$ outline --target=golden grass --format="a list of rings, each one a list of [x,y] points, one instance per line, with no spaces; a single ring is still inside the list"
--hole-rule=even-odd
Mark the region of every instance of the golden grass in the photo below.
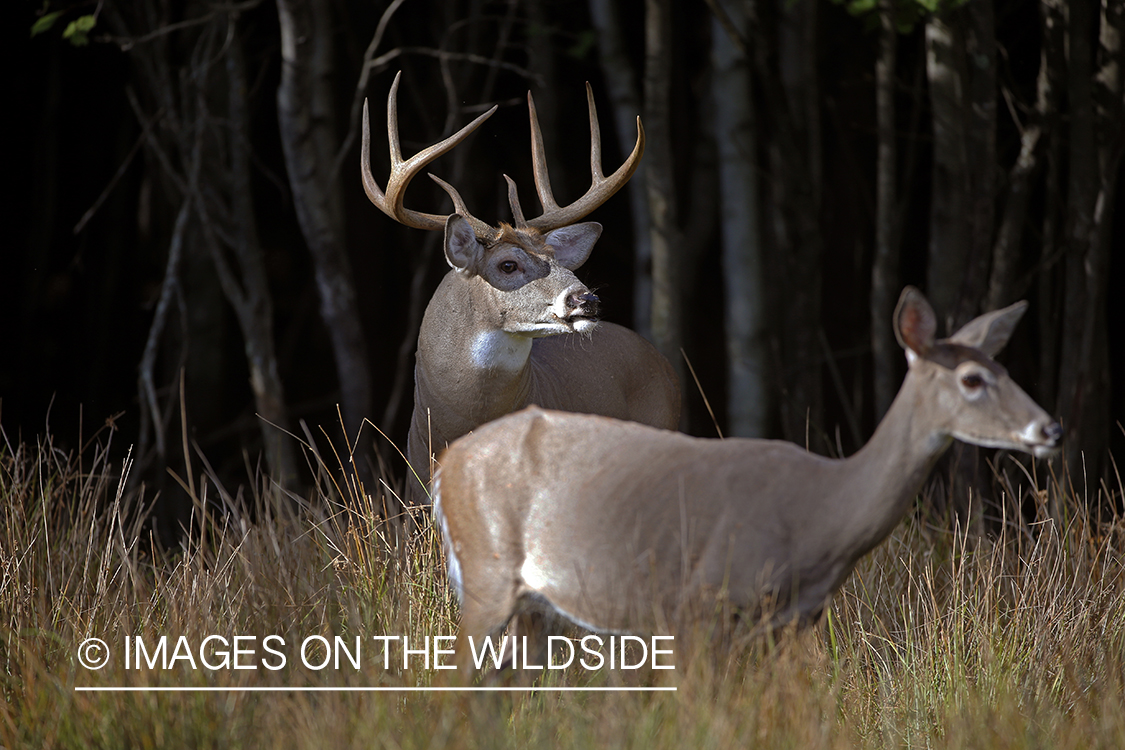
[[[196,515],[179,549],[160,549],[143,529],[144,499],[123,492],[122,467],[109,465],[107,444],[77,455],[60,452],[49,441],[35,446],[0,444],[0,747],[93,747],[592,747],[872,747],[1125,748],[1125,523],[1091,521],[1053,482],[1021,491],[1041,508],[1035,523],[1011,522],[998,538],[975,538],[910,519],[858,567],[819,626],[678,659],[676,672],[620,676],[571,671],[549,675],[549,685],[676,685],[675,693],[141,692],[78,692],[75,687],[351,687],[428,685],[436,678],[430,669],[385,669],[371,635],[453,635],[457,608],[444,583],[439,540],[429,527],[395,549],[373,511],[346,511],[340,500],[355,497],[342,476],[320,463],[319,489],[297,514],[272,489],[259,490],[249,510],[210,480],[197,481]],[[256,636],[255,670],[191,668],[182,658],[169,669],[125,669],[121,651],[127,635],[154,645],[161,634],[196,645],[211,634]],[[362,668],[311,670],[297,663],[298,643],[308,635],[364,639]],[[112,657],[101,671],[86,669],[78,662],[79,644],[93,635],[109,643]],[[286,639],[287,665],[276,672],[261,665],[261,640],[272,633]],[[1048,506],[1065,510],[1057,520],[1046,516]]]

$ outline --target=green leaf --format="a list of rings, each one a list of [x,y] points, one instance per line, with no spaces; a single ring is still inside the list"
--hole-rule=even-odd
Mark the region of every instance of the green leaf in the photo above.
[[[876,0],[853,0],[847,3],[846,8],[849,13],[854,16],[860,16],[873,11],[876,9]]]
[[[54,24],[57,19],[62,15],[63,11],[53,11],[45,14],[35,21],[31,29],[31,36],[34,37],[49,30]]]
[[[575,43],[565,52],[568,56],[579,59],[585,59],[591,50],[596,45],[597,39],[596,33],[592,30],[586,30],[578,33]]]
[[[93,14],[82,16],[69,23],[63,34],[63,38],[70,40],[71,44],[77,47],[86,46],[89,42],[88,34],[94,27],[96,23],[96,18]]]

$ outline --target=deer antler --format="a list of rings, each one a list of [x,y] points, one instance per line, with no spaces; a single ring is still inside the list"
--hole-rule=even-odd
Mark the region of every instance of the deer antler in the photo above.
[[[505,175],[509,185],[509,199],[516,226],[527,226],[543,231],[548,231],[574,223],[589,214],[607,200],[629,180],[639,165],[645,144],[644,129],[638,116],[637,121],[637,140],[632,152],[623,165],[607,178],[602,171],[600,129],[591,86],[587,82],[586,87],[590,122],[591,142],[590,159],[592,180],[590,188],[581,198],[564,207],[560,207],[554,198],[549,176],[542,136],[532,95],[528,94],[534,180],[539,199],[543,209],[543,215],[525,222],[513,181]]]
[[[542,215],[529,221],[525,220],[514,182],[505,174],[509,189],[509,199],[516,227],[548,231],[572,224],[589,214],[607,200],[627,182],[638,167],[645,145],[644,130],[637,117],[638,140],[626,162],[607,178],[602,171],[600,130],[591,87],[586,83],[591,137],[591,186],[581,198],[562,208],[554,198],[550,182],[542,136],[532,95],[528,93],[534,181],[543,211]],[[406,161],[402,158],[397,121],[397,93],[401,72],[396,76],[389,93],[387,112],[391,169],[385,194],[374,180],[370,167],[370,140],[368,107],[365,99],[363,110],[361,153],[361,173],[365,192],[374,205],[396,221],[415,228],[431,230],[445,229],[446,216],[413,211],[404,207],[404,193],[411,180],[429,163],[454,148],[497,110],[495,106],[446,139],[425,149]],[[431,174],[431,178],[447,192],[453,201],[455,212],[466,218],[479,238],[494,237],[498,230],[470,214],[457,190],[447,183]]]
[[[361,173],[365,191],[371,202],[391,218],[410,227],[429,230],[444,230],[447,216],[414,211],[404,207],[404,193],[411,180],[428,164],[460,143],[497,110],[495,106],[446,139],[425,149],[405,161],[402,157],[397,121],[397,93],[401,72],[396,75],[388,96],[387,119],[391,167],[385,194],[375,181],[370,169],[370,140],[368,107],[365,99],[362,118]],[[454,188],[432,176],[450,195],[454,202],[456,212],[464,216],[479,237],[491,236],[497,232],[494,228],[469,214],[462,199]]]

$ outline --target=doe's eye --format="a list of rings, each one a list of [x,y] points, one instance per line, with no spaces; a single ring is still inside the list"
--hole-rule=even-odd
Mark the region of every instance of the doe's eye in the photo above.
[[[499,268],[503,274],[512,274],[518,270],[518,264],[514,261],[509,260],[503,262],[499,264]]]
[[[961,381],[963,386],[971,390],[976,390],[984,385],[984,379],[979,373],[969,373],[962,376]]]

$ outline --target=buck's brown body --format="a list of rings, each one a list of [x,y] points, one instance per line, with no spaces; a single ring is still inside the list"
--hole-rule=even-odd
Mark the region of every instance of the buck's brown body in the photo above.
[[[454,147],[495,110],[485,113],[455,135],[403,161],[397,131],[397,76],[388,98],[388,130],[392,167],[385,194],[370,174],[368,114],[363,112],[362,171],[365,190],[374,204],[394,219],[415,228],[445,230],[445,257],[451,268],[427,306],[419,337],[415,371],[415,401],[408,442],[408,459],[416,476],[407,476],[410,504],[426,504],[432,456],[456,438],[490,420],[530,404],[568,411],[595,413],[667,428],[678,426],[680,403],[679,386],[670,364],[645,339],[620,326],[598,323],[598,299],[572,272],[586,261],[602,229],[594,222],[576,223],[622,187],[638,166],[645,142],[638,118],[638,142],[624,164],[608,178],[601,171],[599,133],[592,95],[587,86],[591,133],[591,186],[585,195],[567,206],[559,206],[553,196],[534,105],[529,93],[534,178],[544,214],[526,221],[512,180],[508,180],[514,226],[493,227],[470,215],[455,188],[435,178],[453,200],[455,213],[447,217],[410,211],[403,206],[403,194],[411,179],[428,163]]]

